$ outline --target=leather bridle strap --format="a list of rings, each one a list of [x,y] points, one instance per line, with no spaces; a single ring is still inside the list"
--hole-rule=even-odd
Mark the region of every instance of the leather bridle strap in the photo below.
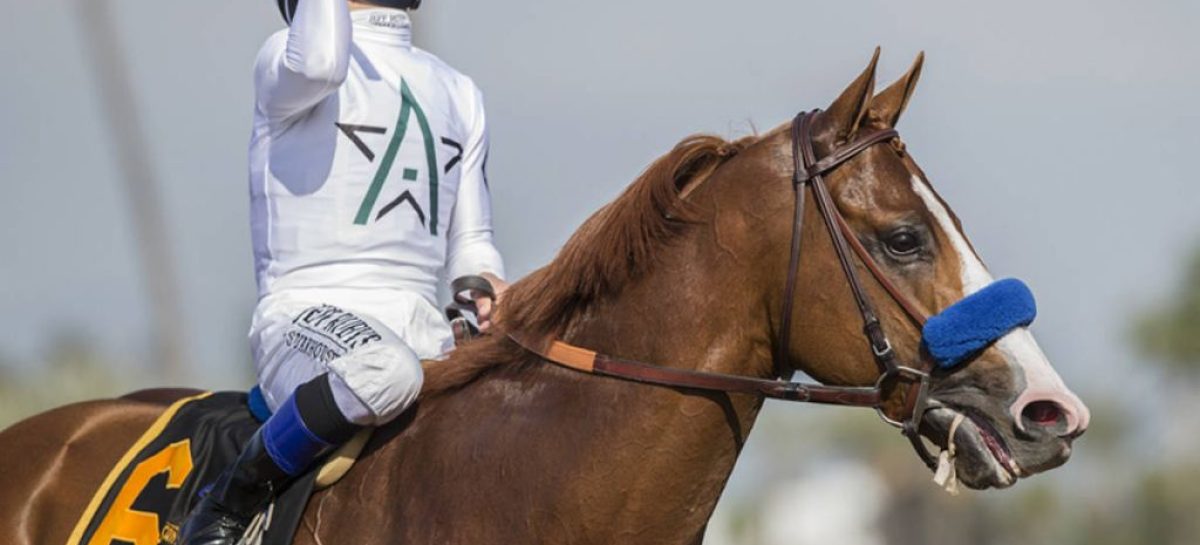
[[[791,325],[800,257],[805,199],[804,185],[799,179],[799,175],[804,169],[803,159],[799,153],[793,153],[794,174],[793,179],[794,207],[788,267],[784,293],[779,338],[775,360],[776,376],[790,376],[788,369]],[[799,117],[806,114],[800,113],[793,122],[791,128],[791,137],[793,143],[801,139]]]
[[[823,174],[857,155],[872,145],[897,137],[898,133],[893,129],[882,129],[864,135],[838,149],[819,162],[816,158],[811,136],[811,123],[818,113],[814,111],[798,115],[794,121],[793,138],[793,154],[803,159],[803,168],[797,170],[794,176],[794,183],[805,183],[811,186],[817,206],[833,244],[838,259],[861,315],[864,333],[869,341],[877,362],[885,373],[894,371],[897,366],[894,360],[894,352],[849,256],[850,252],[846,238],[838,226],[835,217],[839,215],[823,179]],[[797,275],[797,270],[789,270],[789,275]]]
[[[927,406],[928,371],[924,369],[916,369],[897,364],[895,353],[860,281],[856,269],[850,259],[848,247],[852,247],[866,267],[911,319],[919,325],[923,325],[925,317],[885,276],[851,230],[833,203],[823,178],[824,173],[875,144],[898,137],[896,131],[889,129],[878,130],[860,137],[820,161],[816,161],[811,136],[811,124],[818,112],[814,111],[797,117],[793,133],[793,154],[802,156],[805,169],[794,176],[798,180],[805,179],[812,187],[818,207],[832,241],[841,266],[860,310],[865,333],[882,372],[877,388],[882,388],[885,380],[893,376],[908,382],[904,399],[903,414],[900,421],[893,421],[877,406],[880,416],[887,422],[900,425],[901,429],[925,464],[931,469],[935,468],[936,460],[919,437],[919,425]]]
[[[894,138],[898,138],[898,132],[893,129],[878,130],[856,140],[827,157],[815,162],[813,166],[807,167],[801,164],[801,155],[805,162],[812,161],[811,144],[811,135],[802,135],[800,125],[803,117],[812,118],[815,112],[799,114],[792,126],[793,146],[804,148],[798,144],[804,139],[809,140],[809,151],[794,150],[795,171],[794,184],[798,186],[835,168],[874,144]],[[828,210],[835,219],[843,238],[860,258],[860,260],[878,282],[902,308],[916,326],[923,326],[927,318],[926,314],[922,311],[890,281],[854,234],[842,214],[834,207]],[[797,264],[792,262],[788,271],[796,271]],[[802,201],[798,201],[797,208],[802,209]],[[798,230],[792,233],[798,236]]]
[[[881,401],[879,389],[874,387],[833,387],[819,385],[671,368],[610,356],[556,340],[540,346],[527,341],[511,331],[507,336],[520,347],[544,359],[580,372],[678,388],[757,395],[772,399],[848,406],[877,407]]]
[[[893,129],[878,130],[856,139],[821,160],[816,159],[811,140],[811,123],[818,111],[799,113],[793,121],[791,128],[794,173],[793,182],[795,201],[791,247],[783,304],[779,345],[776,355],[776,368],[785,368],[790,344],[790,324],[793,311],[795,286],[797,281],[804,206],[804,186],[812,186],[820,214],[835,245],[835,249],[867,328],[878,331],[868,335],[877,354],[885,349],[886,341],[878,327],[869,325],[878,321],[847,255],[845,238],[853,238],[852,234],[840,235],[831,218],[835,217],[843,227],[844,221],[824,189],[823,174],[836,168],[873,145],[898,137],[898,133]],[[880,273],[875,276],[884,279],[885,287],[895,297],[902,297],[897,289]],[[864,250],[859,255],[874,274],[878,272]],[[852,240],[858,251],[861,247],[856,238]],[[907,309],[910,305],[906,301],[900,305]]]

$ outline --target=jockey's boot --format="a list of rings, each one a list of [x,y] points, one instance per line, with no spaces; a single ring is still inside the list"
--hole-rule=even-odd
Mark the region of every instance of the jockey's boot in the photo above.
[[[205,496],[193,510],[181,528],[176,543],[180,545],[233,545],[240,540],[252,519],[270,503],[277,491],[286,486],[292,477],[276,464],[269,454],[263,439],[264,429],[260,429],[251,439],[232,467],[224,471]]]
[[[255,433],[231,467],[224,471],[189,515],[179,531],[176,545],[234,545],[241,539],[252,519],[269,505],[272,500],[298,476],[351,437],[360,428],[347,422],[335,405],[326,375],[301,386]]]

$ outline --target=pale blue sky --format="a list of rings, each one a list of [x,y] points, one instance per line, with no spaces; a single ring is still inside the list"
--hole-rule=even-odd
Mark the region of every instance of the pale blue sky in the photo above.
[[[1188,1],[934,2],[717,2],[709,0],[468,2],[463,0],[428,0],[417,18],[419,41],[477,80],[486,96],[494,143],[490,162],[499,242],[514,275],[524,274],[549,259],[579,221],[616,194],[650,161],[692,131],[736,136],[782,123],[799,109],[825,105],[863,67],[874,45],[883,45],[882,77],[896,77],[922,48],[929,55],[920,87],[900,127],[915,156],[960,216],[982,255],[999,275],[1023,276],[1034,288],[1042,308],[1035,332],[1061,373],[1087,395],[1119,372],[1135,369],[1121,338],[1126,318],[1175,279],[1185,249],[1200,240],[1200,191],[1190,170],[1195,152],[1200,51],[1193,42],[1200,6]],[[84,58],[76,0],[5,1],[0,26],[0,123],[0,184],[0,360],[36,363],[56,328],[81,330],[117,359],[144,366],[147,319],[131,229]],[[114,7],[162,187],[180,280],[193,376],[206,387],[236,386],[248,361],[243,334],[255,299],[248,233],[245,157],[251,109],[250,64],[261,41],[281,25],[272,1],[212,0],[187,3],[115,0]]]

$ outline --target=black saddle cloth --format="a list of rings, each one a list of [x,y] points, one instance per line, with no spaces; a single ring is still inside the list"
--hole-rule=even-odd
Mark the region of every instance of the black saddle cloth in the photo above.
[[[247,394],[242,392],[221,392],[187,398],[172,405],[129,451],[96,494],[91,507],[79,523],[84,531],[67,545],[92,543],[97,536],[104,545],[123,545],[135,537],[134,542],[145,543],[150,531],[156,534],[160,545],[173,545],[180,526],[192,508],[221,473],[234,461],[244,445],[262,423],[249,408]],[[287,489],[275,502],[262,545],[287,545],[291,542],[313,487],[316,472],[310,472]]]

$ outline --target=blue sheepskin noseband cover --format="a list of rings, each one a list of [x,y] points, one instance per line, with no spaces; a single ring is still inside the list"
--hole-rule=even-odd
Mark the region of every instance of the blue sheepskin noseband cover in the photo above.
[[[952,368],[1014,329],[1031,324],[1036,316],[1036,305],[1032,293],[1022,281],[1013,278],[997,281],[957,302],[937,315],[928,319],[923,329],[923,344],[941,368]]]

